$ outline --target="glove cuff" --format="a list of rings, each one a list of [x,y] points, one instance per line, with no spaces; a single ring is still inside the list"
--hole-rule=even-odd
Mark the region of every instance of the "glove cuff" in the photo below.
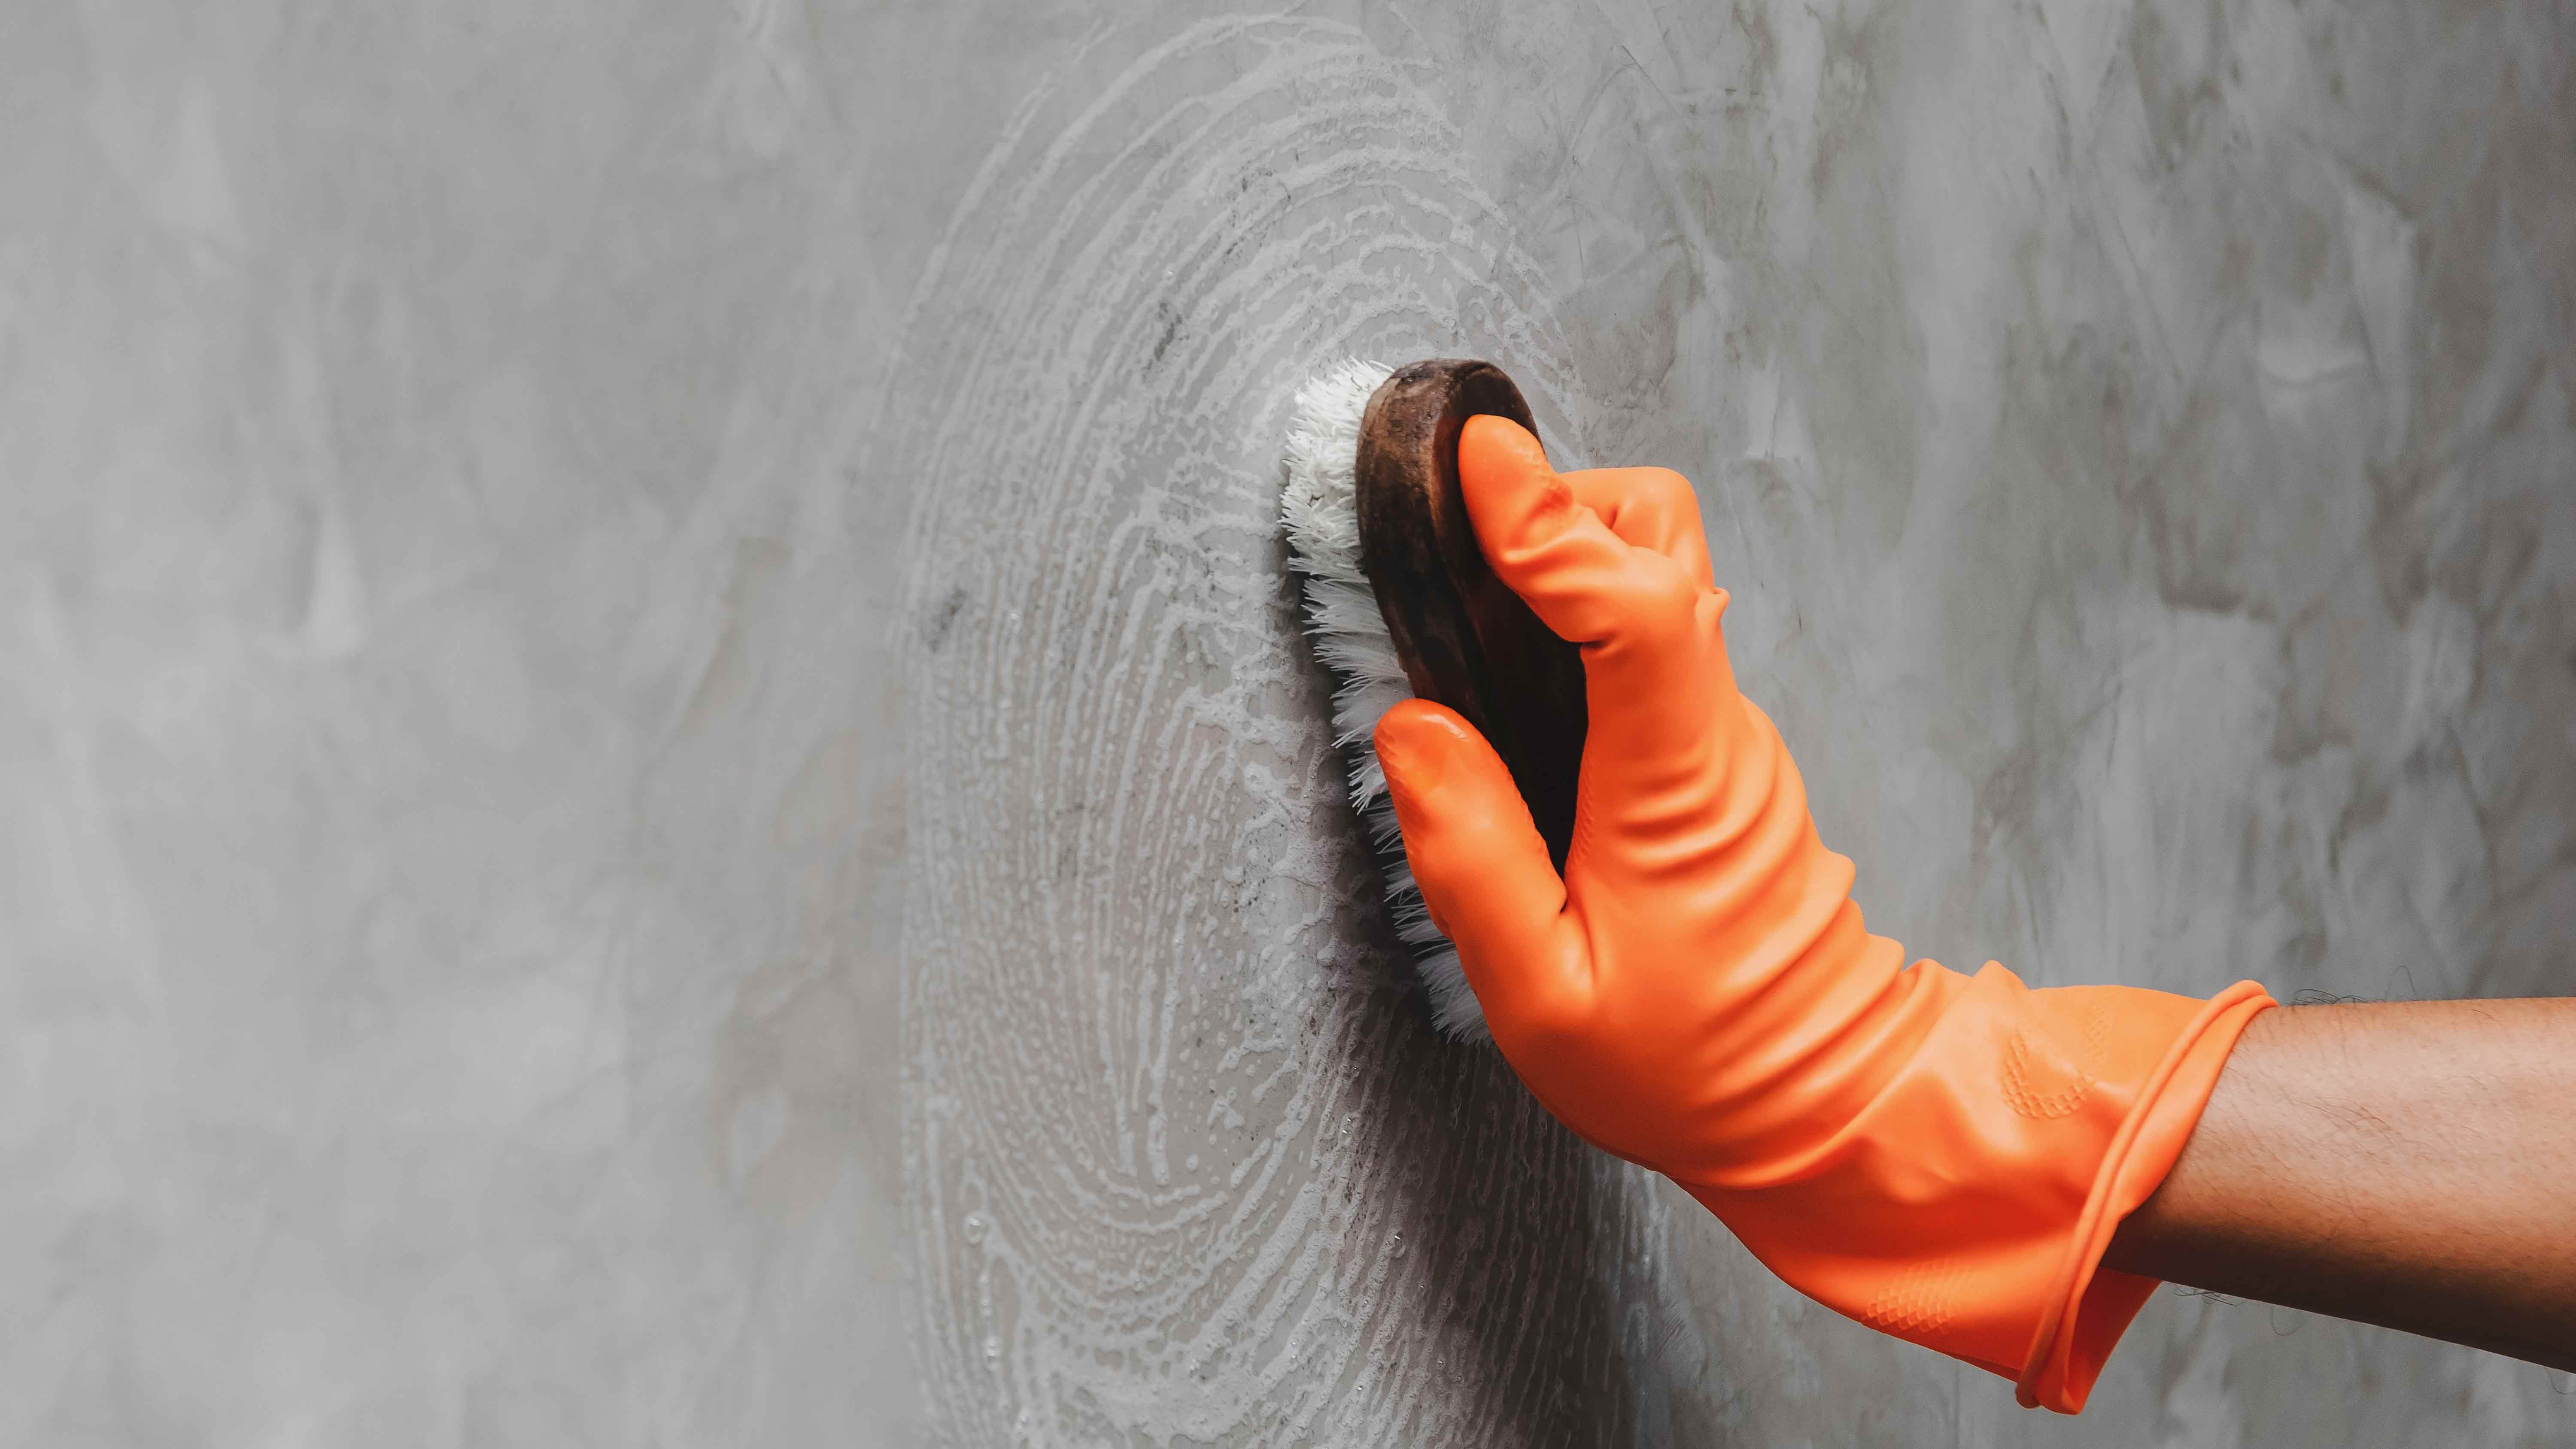
[[[2104,1363],[2159,1281],[2099,1266],[2121,1221],[2151,1196],[2171,1170],[2205,1108],[2229,1053],[2253,1016],[2277,1003],[2258,983],[2246,979],[2211,997],[2175,1040],[2140,1089],[2140,1097],[2108,1147],[2078,1220],[2015,1385],[2018,1403],[2071,1414],[2081,1410]]]

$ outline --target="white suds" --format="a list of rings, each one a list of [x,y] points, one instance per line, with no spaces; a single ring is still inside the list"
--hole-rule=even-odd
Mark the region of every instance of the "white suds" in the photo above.
[[[1193,23],[1137,56],[1106,38],[1039,82],[998,139],[924,268],[857,475],[871,494],[912,497],[901,608],[903,1153],[911,1314],[930,1442],[962,1445],[1401,1444],[1429,1449],[1618,1438],[1633,1384],[1664,1374],[1638,1355],[1686,1324],[1688,1298],[1665,1283],[1661,1198],[1643,1170],[1598,1155],[1550,1119],[1496,1052],[1454,1050],[1413,1019],[1391,981],[1381,875],[1345,804],[1353,783],[1316,688],[1330,669],[1306,643],[1303,589],[1281,526],[1282,448],[1300,381],[1342,356],[1502,355],[1577,456],[1567,342],[1544,303],[1549,280],[1467,166],[1461,138],[1421,87],[1436,71],[1384,55],[1351,26],[1305,16],[1230,17]],[[1345,514],[1339,538],[1351,588],[1327,622],[1374,621]],[[1344,707],[1356,738],[1400,690]]]
[[[1398,827],[1372,740],[1375,724],[1388,708],[1412,695],[1371,586],[1361,569],[1354,472],[1359,431],[1368,400],[1392,370],[1375,362],[1349,358],[1315,375],[1298,392],[1285,450],[1288,478],[1281,515],[1296,567],[1304,577],[1306,625],[1317,654],[1335,674],[1334,742],[1348,753],[1350,794],[1385,862],[1385,891],[1401,938],[1413,949],[1435,1023],[1443,1033],[1459,1040],[1490,1041],[1489,1029],[1454,948],[1432,922],[1404,857]]]

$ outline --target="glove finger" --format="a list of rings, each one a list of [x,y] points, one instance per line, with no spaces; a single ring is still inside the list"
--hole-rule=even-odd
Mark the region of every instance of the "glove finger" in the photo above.
[[[1481,548],[1490,566],[1558,635],[1582,646],[1589,719],[1581,789],[1593,822],[1615,827],[1635,817],[1685,811],[1722,770],[1726,752],[1746,726],[1719,627],[1727,595],[1706,585],[1704,544],[1688,565],[1652,547],[1639,547],[1618,536],[1548,465],[1536,438],[1507,419],[1477,415],[1462,428],[1458,456],[1462,492]],[[1642,508],[1631,526],[1667,539],[1679,530],[1677,500],[1667,500],[1660,522]]]
[[[1623,542],[1664,555],[1682,566],[1704,589],[1716,587],[1696,492],[1682,475],[1669,469],[1641,467],[1582,470],[1559,473],[1577,501],[1589,509]]]
[[[1558,636],[1583,646],[1655,630],[1686,610],[1696,587],[1679,565],[1653,550],[1636,548],[1610,530],[1549,465],[1537,439],[1508,419],[1481,414],[1465,420],[1457,449],[1463,497],[1481,550],[1490,566]]]
[[[1453,710],[1418,698],[1391,707],[1375,728],[1375,747],[1385,772],[1411,870],[1434,922],[1458,949],[1461,963],[1496,1038],[1505,1043],[1542,1023],[1571,1024],[1589,1008],[1592,978],[1578,927],[1566,908],[1567,896],[1525,803],[1493,748]]]

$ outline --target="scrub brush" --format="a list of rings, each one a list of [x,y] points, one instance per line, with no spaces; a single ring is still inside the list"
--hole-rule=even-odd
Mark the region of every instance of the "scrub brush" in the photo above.
[[[1477,360],[1430,360],[1395,369],[1353,358],[1319,372],[1298,392],[1285,450],[1287,479],[1281,512],[1294,566],[1304,579],[1306,627],[1318,656],[1335,677],[1334,740],[1346,753],[1352,802],[1376,845],[1394,926],[1411,951],[1435,1027],[1456,1040],[1491,1040],[1455,949],[1431,920],[1410,872],[1372,737],[1379,716],[1406,697],[1428,698],[1456,710],[1492,744],[1511,773],[1560,871],[1569,847],[1585,720],[1581,659],[1492,574],[1477,547],[1455,471],[1458,430],[1469,415],[1499,414],[1536,433],[1522,396],[1501,369]]]

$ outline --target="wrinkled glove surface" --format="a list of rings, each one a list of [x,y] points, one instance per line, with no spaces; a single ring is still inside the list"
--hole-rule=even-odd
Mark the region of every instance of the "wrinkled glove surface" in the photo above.
[[[1535,438],[1508,420],[1478,416],[1462,432],[1458,465],[1471,519],[1488,562],[1555,632],[1582,647],[1590,715],[1572,844],[1561,879],[1497,755],[1456,713],[1417,699],[1388,712],[1375,731],[1409,859],[1433,918],[1454,943],[1499,1047],[1532,1093],[1579,1135],[1679,1182],[1789,1284],[1860,1322],[2015,1379],[2021,1403],[2076,1412],[2114,1344],[2156,1283],[2098,1266],[2119,1221],[2161,1183],[2198,1119],[2236,1037],[2272,999],[2249,980],[2205,1001],[2124,986],[2033,989],[1995,962],[1968,976],[1928,960],[1905,964],[1898,942],[1865,931],[1850,861],[1819,843],[1798,771],[1771,720],[1737,691],[1696,501],[1686,480],[1660,468],[1555,474]]]

